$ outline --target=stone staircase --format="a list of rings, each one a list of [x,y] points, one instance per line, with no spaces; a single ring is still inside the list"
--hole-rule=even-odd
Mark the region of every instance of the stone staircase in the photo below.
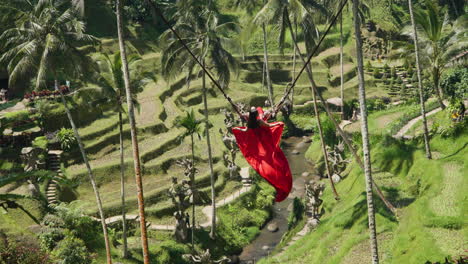
[[[60,167],[60,157],[63,151],[59,150],[50,150],[48,153],[48,170],[52,171],[57,172],[57,175],[52,179],[49,182],[46,189],[46,196],[49,206],[54,206],[58,204],[58,197],[57,193],[58,181],[57,181],[59,177],[63,177],[63,174]]]

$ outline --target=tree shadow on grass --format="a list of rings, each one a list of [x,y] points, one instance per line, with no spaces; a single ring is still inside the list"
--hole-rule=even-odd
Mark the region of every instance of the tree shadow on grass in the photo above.
[[[356,203],[355,203],[353,207],[347,210],[352,210],[352,213],[346,212],[345,211],[345,215],[343,219],[337,221],[336,225],[341,226],[344,228],[349,229],[353,227],[357,223],[362,224],[366,226],[368,225],[367,210],[367,205],[366,192],[362,192],[360,196],[360,200]],[[374,197],[374,205],[375,213],[380,215],[392,222],[396,222],[396,219],[392,212],[390,211],[380,199]],[[362,220],[362,216],[366,216],[364,220]]]
[[[415,201],[415,198],[411,197],[401,197],[400,193],[398,189],[393,187],[382,187],[386,194],[385,195],[388,200],[397,208],[401,208],[409,206],[409,205]]]
[[[453,153],[449,155],[442,158],[440,159],[446,159],[454,156],[458,154],[464,149],[468,146],[468,142],[466,143],[461,147]]]

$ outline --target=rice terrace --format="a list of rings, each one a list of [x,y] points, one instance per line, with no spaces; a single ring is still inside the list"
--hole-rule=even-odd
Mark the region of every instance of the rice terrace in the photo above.
[[[51,0],[0,0],[0,264],[314,264],[361,264],[365,263],[426,264],[468,263],[468,4],[465,0]]]

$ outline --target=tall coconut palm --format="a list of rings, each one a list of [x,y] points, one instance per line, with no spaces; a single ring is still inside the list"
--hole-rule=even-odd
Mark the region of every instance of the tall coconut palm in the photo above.
[[[326,102],[321,93],[318,92],[317,86],[313,78],[312,72],[309,65],[305,69],[309,79],[313,91],[319,98],[329,118],[334,125],[336,129],[348,148],[354,156],[355,160],[362,169],[364,169],[364,165],[361,159],[348,136],[340,127],[338,123],[335,119]],[[373,181],[374,190],[375,189],[379,197],[384,203],[387,207],[392,213],[396,214],[396,209],[385,197],[378,185]],[[367,5],[360,3],[359,8],[360,6],[359,16],[359,20],[362,21],[367,10]],[[298,56],[299,56],[305,65],[305,61],[304,57],[300,56],[301,52],[297,44],[297,41],[293,41],[297,51]],[[309,54],[314,45],[315,40],[313,38],[308,41],[311,44],[305,46],[309,48]],[[291,23],[286,22],[286,26]],[[287,18],[287,15],[282,17]],[[295,37],[293,34],[293,40]]]
[[[268,37],[267,33],[266,24],[264,21],[256,23],[254,19],[254,23],[261,27],[262,31],[263,49],[264,55],[263,53],[264,66],[263,64],[264,73],[263,73],[266,77],[266,81],[268,93],[268,98],[270,105],[274,105],[274,93],[270,73],[268,53],[268,47],[267,43]],[[253,10],[254,10],[258,7],[258,3],[255,1],[243,0],[238,0],[237,2],[238,6],[243,6],[251,16]],[[263,0],[263,4],[266,4],[268,0]]]
[[[191,240],[192,248],[194,248],[194,240],[195,234],[194,236],[195,224],[195,195],[194,197],[195,189],[195,165],[194,142],[194,137],[197,135],[200,139],[201,129],[201,124],[202,120],[196,119],[193,109],[189,112],[187,110],[186,116],[179,120],[178,119],[177,126],[185,128],[185,133],[180,137],[183,138],[190,136],[191,142],[192,166],[192,170],[190,182],[192,207],[192,211]],[[215,215],[212,217],[215,218]]]
[[[207,60],[207,66],[214,68],[218,77],[220,83],[225,89],[228,85],[231,78],[231,72],[237,71],[237,62],[227,49],[226,46],[235,47],[235,41],[228,36],[232,31],[238,31],[237,25],[231,22],[224,23],[220,23],[219,13],[211,1],[201,1],[201,5],[190,5],[189,11],[180,7],[176,16],[180,18],[174,27],[182,37],[185,43],[200,60],[204,65]],[[197,66],[193,60],[186,60],[190,55],[187,50],[183,48],[182,43],[176,39],[171,31],[168,31],[162,35],[161,40],[165,44],[162,62],[164,66],[163,75],[168,79],[172,79],[180,73],[180,68],[189,68],[189,75]],[[205,131],[207,143],[211,178],[212,214],[216,216],[215,193],[214,187],[215,181],[214,176],[209,129],[209,124],[207,94],[205,72],[202,70],[202,90],[204,106],[205,122],[206,122]],[[216,226],[216,217],[213,216],[210,235],[214,239]],[[203,16],[198,15],[203,12]]]
[[[60,74],[71,77],[77,77],[92,68],[89,57],[85,56],[77,47],[86,44],[94,43],[98,40],[90,35],[85,34],[85,24],[76,18],[77,14],[76,8],[63,1],[53,0],[43,0],[34,5],[24,6],[24,14],[19,21],[17,27],[6,30],[0,37],[0,41],[6,51],[0,59],[1,62],[6,63],[10,78],[10,82],[14,82],[21,78],[33,76],[35,80],[35,88],[39,89],[45,86],[45,80],[49,77],[55,78],[55,88],[60,92],[62,101],[79,146],[82,157],[88,171],[88,175],[95,194],[102,225],[106,249],[107,263],[112,263],[107,229],[99,191],[76,126],[73,119],[64,96],[58,86],[58,78]]]
[[[364,167],[366,187],[366,193],[368,212],[368,221],[369,227],[372,262],[374,264],[380,263],[379,262],[377,239],[375,220],[375,214],[373,197],[372,186],[372,176],[371,163],[370,148],[368,128],[366,98],[365,90],[364,69],[362,47],[361,28],[361,24],[358,18],[358,10],[359,0],[353,0],[353,8],[354,26],[356,42],[356,46],[358,69],[359,91],[359,98],[361,117],[361,130],[363,145],[364,163]]]
[[[317,7],[314,5],[310,5],[310,3],[306,1],[294,0],[295,1],[270,0],[259,12],[256,17],[257,23],[278,23],[280,27],[280,33],[279,38],[281,47],[284,42],[286,29],[289,29],[295,49],[298,55],[305,64],[305,61],[300,52],[300,51],[294,30],[290,21],[290,9],[293,13],[293,16],[301,25],[305,35],[310,36],[310,34],[306,34],[306,32],[312,32],[316,27],[313,19],[312,18],[312,11]],[[332,178],[332,174],[328,159],[328,155],[324,139],[321,122],[316,99],[316,89],[312,89],[312,95],[314,103],[314,110],[316,118],[318,131],[321,141],[322,151],[329,180],[336,199],[339,199],[339,196],[334,185]],[[306,65],[307,73],[312,86],[316,86],[310,69],[310,65]],[[311,46],[315,44],[315,38],[306,37],[306,46]]]
[[[451,25],[445,20],[443,11],[435,1],[426,1],[426,9],[421,8],[414,11],[414,19],[420,31],[418,35],[420,39],[419,43],[423,49],[423,53],[429,61],[431,77],[438,101],[443,110],[446,107],[443,101],[444,94],[440,86],[440,78],[451,58],[455,55],[468,48],[468,43],[466,35],[466,19],[461,18],[458,22]]]
[[[432,158],[429,141],[429,135],[426,116],[425,104],[423,92],[422,81],[421,67],[419,51],[419,44],[417,31],[414,17],[413,6],[412,0],[408,0],[409,10],[411,21],[413,32],[414,48],[415,46],[416,63],[418,83],[419,96],[424,132],[424,137],[426,156],[429,160]]]
[[[133,154],[135,177],[136,181],[138,205],[140,222],[141,238],[143,258],[144,264],[150,264],[146,222],[145,215],[145,211],[142,176],[137,135],[136,123],[134,111],[134,104],[133,104],[129,70],[126,50],[123,32],[122,3],[122,0],[117,0],[116,5],[117,27],[118,31],[119,47],[121,55],[123,78],[126,95],[127,106],[128,110],[128,117],[130,125],[131,137]]]
[[[127,245],[127,230],[125,212],[126,212],[125,199],[125,172],[123,136],[123,115],[124,111],[123,104],[125,100],[125,87],[122,69],[122,62],[120,52],[118,52],[111,56],[103,55],[100,62],[101,70],[98,82],[99,85],[102,89],[101,93],[107,98],[106,104],[111,104],[118,114],[119,120],[119,141],[121,181],[121,193],[123,236],[123,257],[127,258],[128,254]],[[132,92],[132,100],[134,105],[138,105],[138,101],[136,99],[136,92],[141,91],[146,84],[151,80],[137,67],[141,57],[136,56],[130,56],[128,61],[130,72],[133,77],[130,81]]]
[[[267,42],[268,38],[266,24],[264,23],[257,23],[257,25],[261,27],[262,33],[263,55],[262,81],[262,90],[265,86],[265,78],[266,80],[266,85],[268,93],[268,100],[271,106],[274,102],[274,93],[271,79],[269,62],[268,53],[268,47]],[[237,0],[236,3],[237,6],[245,10],[249,16],[252,16],[256,10],[262,6],[261,2],[257,1],[245,0]],[[243,30],[247,31],[246,35],[251,36],[252,32],[252,28],[250,26]],[[267,0],[263,0],[263,5],[265,5]],[[248,37],[245,39],[248,41]]]
[[[343,121],[345,119],[344,106],[344,60],[344,56],[343,45],[344,47],[343,40],[343,15],[341,12],[340,17],[340,95],[342,104],[341,107],[341,117]]]
[[[45,80],[52,75],[50,68],[53,64],[61,67],[55,67],[56,72],[61,71],[72,77],[77,77],[88,70],[89,60],[77,47],[89,44],[95,44],[98,40],[94,37],[85,33],[85,24],[80,20],[76,19],[77,10],[65,2],[56,0],[47,0],[39,1],[34,5],[27,0],[16,6],[17,1],[9,0],[10,8],[14,8],[17,20],[15,27],[5,30],[0,36],[0,47],[5,51],[0,58],[0,62],[6,65],[10,78],[10,84],[15,84],[18,80],[26,78],[34,79],[36,90],[45,87]],[[82,63],[85,59],[88,63]]]

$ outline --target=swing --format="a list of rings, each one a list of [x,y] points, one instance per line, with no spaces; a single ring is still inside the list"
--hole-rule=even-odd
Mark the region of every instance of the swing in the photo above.
[[[342,11],[347,1],[348,0],[344,0],[338,13],[333,19],[326,31],[322,36],[315,48],[302,68],[298,73],[292,84],[289,84],[283,96],[278,103],[274,106],[269,114],[264,115],[262,108],[257,108],[258,116],[257,122],[263,124],[254,128],[238,127],[232,130],[238,145],[242,153],[250,165],[266,180],[276,189],[276,202],[284,201],[288,196],[292,188],[292,175],[286,158],[279,145],[284,127],[284,123],[279,122],[268,124],[267,122],[270,116],[276,114],[281,108],[286,101],[293,88],[317,51],[326,36]],[[220,91],[233,108],[241,117],[245,116],[242,110],[236,105],[210,73],[188,47],[157,7],[150,1],[154,9],[192,57],[200,66],[214,84]]]
[[[268,124],[268,116],[263,116],[263,109],[259,107],[255,110],[258,111],[257,120],[265,123],[268,125],[260,125],[255,128],[239,127],[233,128],[232,131],[235,137],[240,150],[247,161],[255,171],[271,184],[276,190],[276,201],[280,202],[287,198],[292,188],[292,176],[288,162],[284,154],[279,145],[284,127],[284,123],[279,122]]]

